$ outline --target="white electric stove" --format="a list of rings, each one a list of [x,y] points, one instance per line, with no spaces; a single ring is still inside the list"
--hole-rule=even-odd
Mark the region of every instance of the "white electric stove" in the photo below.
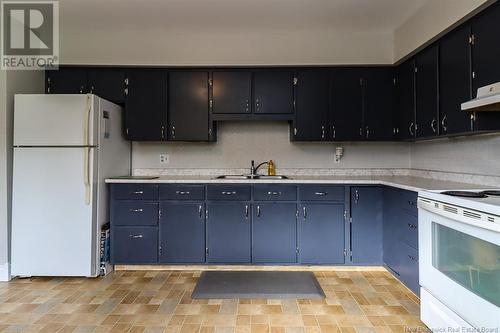
[[[500,191],[466,190],[468,191],[419,191],[418,205],[419,211],[419,276],[421,288],[421,320],[434,331],[478,332],[500,332]]]

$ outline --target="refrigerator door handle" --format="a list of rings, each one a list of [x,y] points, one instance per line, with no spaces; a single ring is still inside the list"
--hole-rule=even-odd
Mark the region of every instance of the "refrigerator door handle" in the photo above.
[[[87,108],[84,123],[84,144],[88,146],[92,145],[91,144],[91,135],[90,130],[91,130],[90,126],[92,110],[92,99],[90,95],[87,95]]]
[[[90,173],[91,162],[90,161],[90,147],[85,147],[84,150],[84,179],[85,197],[85,201],[86,205],[90,205],[91,194]]]

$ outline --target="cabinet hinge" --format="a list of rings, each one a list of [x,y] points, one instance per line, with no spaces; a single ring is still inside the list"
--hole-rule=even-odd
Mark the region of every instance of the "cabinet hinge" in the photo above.
[[[51,80],[49,76],[47,79],[47,93],[50,93],[50,86]]]
[[[343,253],[344,257],[347,257],[347,250],[345,249],[344,248]]]
[[[472,78],[475,79],[476,77],[475,71],[473,71],[472,74]]]
[[[129,91],[128,87],[129,83],[129,79],[127,78],[125,78],[124,81],[125,86],[124,90],[124,94],[127,96]]]
[[[363,84],[363,78],[360,78],[359,81],[361,87]]]
[[[212,109],[213,107],[213,101],[211,98],[209,101],[209,108]]]
[[[158,219],[160,220],[162,216],[162,212],[160,208],[158,211]]]
[[[207,223],[208,223],[209,212],[207,207],[205,210],[205,215]]]
[[[348,218],[347,217],[347,212],[348,211],[344,210],[344,219]]]
[[[165,133],[165,128],[163,125],[161,128],[161,138],[164,139],[165,138],[164,131]]]
[[[293,86],[297,86],[298,82],[298,78],[296,77],[294,77],[292,82],[293,84]]]
[[[418,67],[415,67],[414,70],[415,73],[419,72],[418,71]]]
[[[300,252],[299,248],[297,246],[296,250],[296,254],[299,254]]]
[[[472,33],[469,37],[469,44],[471,45],[475,45],[475,35],[473,34]]]
[[[205,250],[205,253],[208,257],[209,252],[209,248],[207,247]]]
[[[299,216],[299,212],[300,211],[296,210],[296,218],[300,217]]]
[[[209,86],[213,86],[213,79],[209,78],[211,79],[208,79],[208,84]]]
[[[212,128],[209,127],[208,132],[210,138],[212,135]]]
[[[126,133],[127,137],[129,134],[129,130],[130,129],[126,128]]]
[[[393,81],[393,86],[396,86],[397,84],[397,80],[394,76]]]
[[[294,127],[294,136],[298,135],[297,134],[297,129],[298,128]]]
[[[349,223],[352,224],[353,220],[351,216],[349,219]]]
[[[163,249],[161,245],[159,248],[159,255],[161,256],[163,253]]]

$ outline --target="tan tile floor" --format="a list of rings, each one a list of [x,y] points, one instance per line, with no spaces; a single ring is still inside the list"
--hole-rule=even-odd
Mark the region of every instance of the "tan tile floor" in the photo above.
[[[19,279],[6,283],[0,283],[0,332],[130,332],[205,333],[365,333],[408,332],[425,328],[418,318],[418,299],[388,273],[380,271],[321,271],[315,273],[327,296],[325,300],[276,300],[272,299],[208,300],[192,300],[190,296],[199,276],[200,271],[119,271],[99,279],[67,278],[45,278]]]

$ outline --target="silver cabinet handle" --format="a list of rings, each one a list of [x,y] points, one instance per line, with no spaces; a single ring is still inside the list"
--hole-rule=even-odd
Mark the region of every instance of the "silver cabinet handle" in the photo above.
[[[137,209],[131,209],[128,211],[136,213],[141,212],[143,212],[143,209],[141,208]]]
[[[325,139],[325,127],[323,126],[321,126],[321,132],[322,130],[321,138],[324,139]]]
[[[260,206],[257,206],[257,217],[261,217],[260,216],[261,211]]]
[[[368,140],[370,133],[369,126],[366,126],[366,137]]]
[[[430,125],[433,132],[436,133],[436,129],[435,125],[436,121],[436,118],[433,118],[432,122],[431,120],[431,125]]]
[[[130,234],[129,237],[133,239],[138,239],[143,238],[143,235],[141,234],[135,234],[137,235]]]
[[[248,218],[249,214],[249,206],[247,205],[245,205],[245,217]]]
[[[409,200],[408,203],[410,206],[417,206],[417,203],[414,201]]]
[[[408,258],[413,261],[417,261],[417,258],[413,256],[409,255],[408,254]]]
[[[266,193],[269,195],[278,196],[282,195],[282,192],[278,191],[279,192],[274,191],[270,191]]]
[[[315,192],[314,194],[318,196],[324,196],[328,194],[327,192]]]
[[[190,193],[190,191],[176,191],[175,193],[179,195],[189,195]]]
[[[442,120],[441,123],[443,130],[446,132],[448,128],[447,125],[447,115],[445,115]]]
[[[221,194],[224,195],[234,195],[238,192],[234,191],[222,191]]]
[[[355,190],[355,194],[354,197],[355,203],[358,203],[359,201],[359,191],[357,190]]]
[[[409,126],[409,134],[412,136],[414,136],[415,132],[414,134],[414,129],[415,125],[414,122],[411,122]]]
[[[335,126],[332,126],[332,132],[333,130],[332,134],[334,140],[336,137],[336,130]]]
[[[307,211],[306,206],[303,206],[303,216],[305,220],[307,217]]]
[[[417,227],[417,225],[409,223],[408,222],[408,227],[411,229],[416,229]]]
[[[134,191],[130,193],[138,195],[140,194],[144,194],[144,191],[140,190],[138,191]]]
[[[199,205],[198,211],[199,215],[199,218],[202,218],[203,205]]]

